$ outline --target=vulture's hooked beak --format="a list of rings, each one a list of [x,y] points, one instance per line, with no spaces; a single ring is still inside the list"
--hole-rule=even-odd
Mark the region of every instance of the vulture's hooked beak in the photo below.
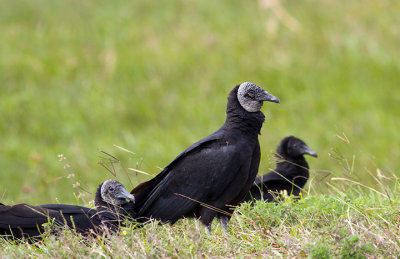
[[[266,101],[271,102],[280,103],[280,101],[278,97],[276,97],[265,91],[264,92],[259,98],[259,101]]]
[[[302,149],[302,153],[305,154],[312,156],[317,158],[318,156],[318,154],[310,148],[308,146],[304,146]]]
[[[125,189],[124,188],[118,193],[117,198],[122,199],[126,199],[134,203],[135,201],[135,197],[131,194]]]

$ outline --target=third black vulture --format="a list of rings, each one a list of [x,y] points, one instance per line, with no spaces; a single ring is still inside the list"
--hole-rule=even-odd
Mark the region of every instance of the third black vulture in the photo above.
[[[249,192],[243,201],[257,200],[274,201],[274,195],[277,196],[282,191],[286,191],[288,195],[298,196],[301,190],[305,185],[309,177],[309,166],[304,156],[305,155],[309,155],[317,157],[317,153],[307,146],[305,142],[293,136],[289,136],[282,139],[276,151],[277,164],[276,169],[266,174],[261,177],[257,177]]]
[[[221,214],[232,213],[230,206],[235,206],[241,201],[249,190],[257,174],[260,160],[260,150],[258,138],[265,116],[260,110],[264,101],[279,103],[279,99],[253,83],[246,82],[233,88],[228,97],[226,112],[226,120],[220,129],[189,147],[180,154],[171,162],[154,178],[137,186],[131,193],[135,195],[138,220],[158,219],[163,223],[173,223],[183,217],[197,217],[206,226],[209,231],[213,218]]]
[[[25,204],[19,204],[12,206],[7,206],[0,203],[0,235],[19,239],[21,238],[34,239],[40,239],[40,236],[44,231],[43,223],[52,222],[58,226],[62,226],[66,225],[72,229],[75,229],[78,233],[87,234],[91,232],[96,233],[102,230],[101,227],[103,226],[112,230],[116,230],[122,218],[122,214],[129,216],[133,210],[134,204],[133,205],[134,197],[118,181],[112,180],[107,180],[98,187],[95,198],[96,209],[92,209],[85,207],[75,205],[59,204],[51,204],[36,206]]]

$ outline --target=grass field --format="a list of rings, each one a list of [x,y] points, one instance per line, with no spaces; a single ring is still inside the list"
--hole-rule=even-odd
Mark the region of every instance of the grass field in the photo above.
[[[398,29],[400,4],[393,1],[366,1],[362,3],[345,1],[266,1],[244,2],[219,1],[212,4],[206,1],[145,1],[34,1],[0,2],[0,82],[1,92],[0,113],[1,195],[4,202],[50,202],[57,198],[62,202],[73,202],[71,183],[57,158],[59,154],[65,154],[78,181],[90,191],[111,175],[97,164],[101,150],[110,152],[121,159],[124,168],[138,168],[154,175],[187,146],[214,131],[223,123],[227,95],[234,85],[248,80],[257,83],[281,99],[281,105],[266,104],[263,109],[267,116],[260,140],[262,147],[261,174],[274,167],[273,151],[283,136],[294,135],[304,139],[321,157],[309,160],[312,168],[331,172],[329,176],[343,176],[342,163],[328,154],[340,153],[353,164],[350,177],[366,184],[375,184],[370,174],[375,175],[377,167],[388,174],[396,174],[399,167],[400,145],[400,106],[399,73],[400,59]],[[150,177],[143,175],[127,175],[121,171],[117,174],[129,188]],[[114,144],[134,151],[135,156],[115,148]],[[325,186],[314,185],[315,192],[325,191]],[[312,175],[318,178],[326,176],[325,172],[316,172]],[[335,136],[348,137],[349,145]]]
[[[398,258],[400,251],[399,241],[400,235],[398,226],[400,217],[398,199],[388,199],[374,193],[365,193],[361,198],[355,191],[351,194],[338,191],[336,196],[307,197],[297,202],[289,199],[277,205],[259,202],[253,209],[247,203],[235,213],[226,232],[217,223],[213,224],[213,233],[208,235],[200,222],[192,220],[181,220],[172,227],[151,224],[139,229],[126,228],[111,237],[84,238],[66,230],[57,238],[51,235],[33,246],[0,240],[0,248],[3,254],[10,257],[57,258],[75,257],[78,255],[93,258],[124,258],[128,257],[141,258],[238,258],[375,258]]]
[[[99,183],[115,176],[130,189],[151,176],[128,170],[134,168],[154,175],[186,147],[216,130],[224,121],[227,95],[234,86],[245,81],[254,82],[281,99],[281,105],[266,103],[263,108],[267,118],[260,137],[262,152],[260,175],[275,167],[273,153],[280,139],[288,135],[294,135],[302,139],[319,154],[319,159],[309,158],[312,178],[304,193],[313,201],[323,194],[330,199],[337,199],[337,190],[352,190],[361,196],[374,190],[384,193],[397,190],[396,178],[399,174],[400,158],[400,29],[400,2],[396,1],[291,0],[217,1],[190,0],[186,1],[89,1],[3,0],[0,4],[0,178],[0,202],[8,204],[23,202],[35,204],[57,202],[87,205]],[[112,175],[98,163],[108,156],[100,151],[112,154],[120,160]],[[373,199],[366,206],[375,207]],[[128,153],[115,145],[134,152]],[[67,159],[58,159],[61,153]]]

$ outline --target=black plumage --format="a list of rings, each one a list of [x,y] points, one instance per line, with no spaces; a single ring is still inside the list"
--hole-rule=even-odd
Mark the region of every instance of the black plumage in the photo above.
[[[228,102],[226,112],[226,120],[220,129],[189,147],[180,154],[170,163],[154,178],[137,186],[131,193],[136,196],[137,219],[144,221],[151,219],[157,219],[164,223],[173,223],[183,217],[198,217],[209,229],[213,218],[221,214],[232,213],[230,206],[235,206],[244,198],[257,174],[260,160],[260,150],[258,138],[265,116],[260,110],[264,101],[275,102],[279,103],[279,99],[271,95],[253,83],[246,82],[233,88],[228,97]]]
[[[256,200],[275,201],[277,196],[282,191],[286,191],[288,195],[298,196],[301,190],[305,185],[309,177],[309,166],[304,156],[307,155],[317,157],[317,153],[307,146],[305,142],[293,136],[289,136],[282,139],[276,151],[275,155],[277,160],[276,169],[266,174],[261,177],[257,177],[249,192],[245,197],[244,201]]]
[[[26,238],[30,240],[40,239],[40,235],[44,232],[43,224],[50,223],[59,226],[67,226],[77,232],[82,234],[99,233],[106,228],[116,230],[121,221],[123,215],[130,215],[134,207],[134,196],[130,194],[118,181],[112,180],[108,180],[101,184],[96,191],[95,200],[96,209],[93,209],[75,205],[59,204],[50,204],[35,206],[24,204],[19,204],[12,206],[7,206],[0,203],[0,235],[17,239]]]

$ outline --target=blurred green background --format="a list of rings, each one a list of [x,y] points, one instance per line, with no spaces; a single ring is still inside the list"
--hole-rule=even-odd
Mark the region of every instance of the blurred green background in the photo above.
[[[115,155],[122,162],[114,167],[118,177],[129,189],[150,177],[127,169],[136,168],[154,175],[186,147],[218,129],[224,121],[227,95],[234,86],[245,81],[254,82],[281,99],[281,105],[266,103],[263,108],[267,118],[260,137],[262,152],[260,173],[264,173],[275,167],[273,153],[280,139],[288,135],[294,135],[302,139],[319,154],[319,159],[309,158],[313,179],[310,190],[313,194],[327,192],[326,183],[332,177],[347,177],[373,187],[377,170],[388,176],[398,173],[400,152],[400,1],[295,0],[211,1],[197,0],[175,1],[44,1],[11,1],[1,0],[0,8],[0,203],[28,202],[36,204],[57,202],[80,203],[74,181],[92,193],[100,182],[114,176],[98,164],[102,150]],[[119,149],[114,144],[133,151],[134,155]],[[59,161],[58,154],[63,154],[68,159]],[[63,168],[66,163],[70,165],[68,171]],[[88,200],[92,194],[83,192]]]

